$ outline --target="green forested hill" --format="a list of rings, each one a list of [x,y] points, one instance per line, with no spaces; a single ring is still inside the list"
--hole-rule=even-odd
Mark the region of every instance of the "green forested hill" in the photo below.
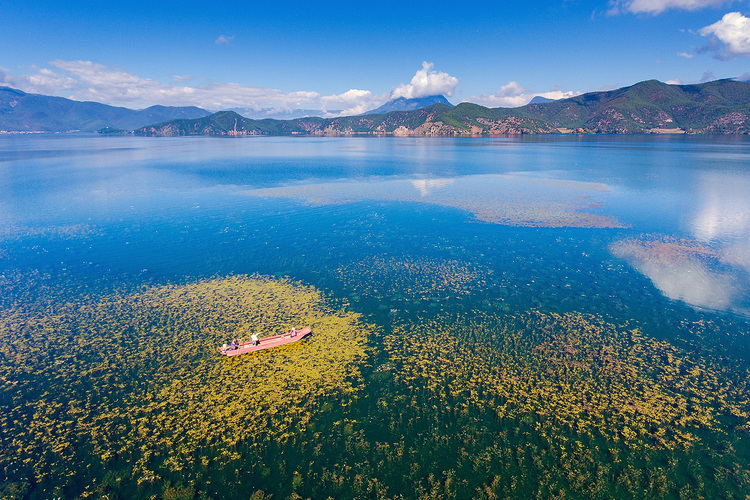
[[[543,134],[567,132],[588,133],[680,133],[745,134],[750,132],[750,83],[726,80],[694,85],[670,85],[653,80],[611,91],[594,92],[567,99],[512,108],[487,108],[476,104],[462,103],[454,107],[438,104],[417,110],[325,119],[319,118],[302,118],[288,121],[272,120],[249,120],[229,111],[196,120],[176,120],[149,126],[135,131],[141,135],[291,135],[352,135],[356,134],[438,136],[508,134]]]
[[[92,131],[104,128],[134,130],[137,135],[158,136],[204,135],[352,135],[356,134],[410,136],[501,135],[566,133],[665,133],[750,134],[750,83],[731,80],[721,80],[697,85],[671,85],[651,80],[615,90],[587,93],[575,97],[546,103],[536,103],[517,108],[487,108],[473,103],[462,103],[454,107],[440,103],[415,110],[332,118],[307,117],[292,120],[248,119],[232,111],[224,111],[211,115],[208,111],[193,107],[180,108],[155,106],[139,111],[91,102],[80,102],[62,98],[30,94],[8,88],[0,88],[0,131]]]
[[[530,117],[515,116],[504,109],[491,109],[463,102],[454,108],[440,103],[417,110],[324,119],[316,117],[301,118],[293,120],[254,120],[245,118],[234,112],[226,111],[196,120],[173,120],[144,127],[135,131],[136,135],[159,136],[208,135],[240,136],[245,135],[322,135],[329,136],[362,134],[371,135],[401,135],[448,136],[472,134],[488,134],[557,133],[557,131],[542,120]]]
[[[616,133],[641,133],[659,129],[670,129],[696,133],[747,133],[750,129],[750,83],[727,80],[722,80],[696,85],[669,85],[653,80],[611,91],[590,93],[567,99],[544,104],[531,104],[517,110],[524,115],[543,120],[556,128],[579,129],[585,132]]]

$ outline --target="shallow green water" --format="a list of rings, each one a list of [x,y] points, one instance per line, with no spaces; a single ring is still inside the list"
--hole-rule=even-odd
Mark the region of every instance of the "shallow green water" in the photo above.
[[[66,136],[1,136],[0,149],[0,250],[3,388],[3,438],[4,496],[20,498],[107,496],[247,498],[260,490],[277,498],[561,497],[609,497],[743,496],[750,491],[750,457],[747,446],[750,283],[750,142],[742,138],[573,137],[537,139],[355,139],[251,138],[239,140]],[[161,426],[111,425],[100,440],[141,442],[112,456],[97,452],[101,443],[91,436],[117,407],[126,420],[137,413],[135,394],[154,395],[155,372],[223,362],[210,348],[190,358],[110,358],[75,350],[76,366],[99,392],[70,393],[55,384],[70,384],[77,372],[63,372],[67,347],[93,335],[83,317],[96,319],[96,335],[161,328],[175,336],[196,327],[180,323],[188,308],[171,316],[150,315],[101,305],[161,288],[247,274],[283,278],[322,290],[330,307],[360,313],[369,354],[351,366],[353,389],[299,399],[298,407],[237,416],[241,422],[267,417],[290,427],[281,435],[254,435],[227,446],[196,432],[191,466],[179,468],[164,458],[181,453],[184,440],[153,442],[147,437]],[[64,451],[45,450],[44,440],[15,439],[13,434],[46,414],[52,427],[74,427]],[[20,367],[17,353],[48,338],[65,339],[42,363]],[[229,331],[209,323],[199,327],[201,341],[227,342]],[[82,422],[69,402],[80,396],[92,422]],[[178,410],[165,403],[155,414],[167,418]],[[169,432],[193,434],[181,420]],[[70,468],[33,464],[66,461],[70,455]]]

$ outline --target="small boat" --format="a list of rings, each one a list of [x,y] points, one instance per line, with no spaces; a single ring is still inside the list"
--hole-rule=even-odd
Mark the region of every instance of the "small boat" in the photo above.
[[[262,350],[292,343],[300,340],[310,335],[312,332],[310,326],[298,331],[293,330],[287,333],[261,338],[256,345],[252,345],[252,342],[243,342],[239,344],[233,350],[231,346],[225,346],[220,349],[220,353],[226,356],[234,356]]]

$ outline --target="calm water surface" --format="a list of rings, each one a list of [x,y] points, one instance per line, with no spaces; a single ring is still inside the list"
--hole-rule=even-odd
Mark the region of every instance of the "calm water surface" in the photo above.
[[[590,314],[616,324],[636,324],[646,336],[698,351],[708,349],[738,364],[750,357],[748,322],[750,314],[750,140],[745,138],[597,137],[458,139],[386,138],[254,138],[242,139],[0,135],[0,275],[41,276],[102,292],[151,285],[186,283],[204,278],[256,274],[285,277],[315,286],[377,326],[370,340],[374,346],[370,369],[387,361],[377,344],[403,321],[448,321],[449,317],[493,310],[515,315],[531,311]],[[484,276],[475,286],[426,289],[418,276],[399,271],[402,262],[428,276]],[[1,292],[5,308],[34,296],[34,290]],[[290,491],[274,490],[268,477],[255,472],[250,479],[283,499]],[[392,478],[388,495],[422,496]],[[707,334],[680,327],[708,322],[719,326]],[[468,481],[466,488],[478,495],[479,487]]]
[[[157,139],[50,136],[7,136],[0,138],[0,222],[4,268],[40,267],[52,271],[134,274],[137,270],[158,281],[227,273],[278,273],[307,279],[314,272],[314,284],[335,287],[325,272],[337,263],[372,253],[450,253],[465,260],[493,266],[523,252],[546,259],[546,269],[536,268],[533,272],[554,274],[566,263],[562,255],[581,259],[558,240],[593,245],[588,263],[599,282],[612,280],[600,266],[618,263],[618,272],[640,271],[664,296],[702,308],[746,314],[749,310],[750,228],[750,142],[744,139],[605,137],[522,139],[314,139],[258,138],[236,141],[206,138]],[[644,240],[677,244],[674,256],[642,244]]]

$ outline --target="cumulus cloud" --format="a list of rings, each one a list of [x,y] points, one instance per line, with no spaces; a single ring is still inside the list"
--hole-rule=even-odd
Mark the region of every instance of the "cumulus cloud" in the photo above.
[[[234,36],[230,36],[220,35],[215,41],[216,46],[217,45],[229,45],[231,42],[235,37]]]
[[[704,27],[699,30],[699,34],[709,38],[709,44],[701,49],[701,51],[711,51],[715,52],[715,57],[722,60],[732,60],[738,57],[745,57],[750,56],[750,19],[744,16],[739,12],[731,12],[724,15],[722,19],[711,25]]]
[[[688,53],[683,52],[679,52],[678,51],[677,56],[687,59],[692,59],[693,57],[693,55]]]
[[[468,97],[465,101],[474,103],[489,107],[516,107],[528,104],[535,96],[539,96],[554,100],[572,97],[582,94],[578,91],[568,91],[566,92],[557,90],[540,93],[532,93],[531,90],[523,87],[517,81],[512,81],[501,87],[497,93],[490,95],[486,94]]]
[[[674,78],[665,82],[666,84],[673,85],[682,85],[682,81],[678,78]]]
[[[341,94],[322,96],[317,92],[311,91],[284,92],[280,90],[223,82],[207,82],[187,86],[185,82],[197,83],[201,81],[193,76],[172,75],[170,83],[144,78],[122,69],[107,66],[89,61],[73,61],[55,60],[50,63],[50,68],[31,67],[31,72],[23,75],[14,75],[8,70],[0,67],[0,85],[5,85],[31,93],[60,96],[82,101],[93,101],[134,108],[144,108],[156,104],[178,106],[194,105],[210,110],[219,110],[237,108],[270,115],[288,113],[302,109],[320,110],[322,116],[356,115],[377,107],[387,100],[387,94],[376,95],[367,90],[351,89]]]
[[[407,99],[424,97],[436,95],[452,96],[458,83],[458,79],[446,73],[434,71],[432,69],[434,65],[425,61],[422,64],[422,69],[417,71],[409,84],[402,84],[395,88],[391,93],[390,99],[402,97]]]
[[[310,91],[286,92],[278,90],[232,83],[212,82],[191,86],[168,83],[142,77],[124,70],[86,61],[70,61],[56,60],[49,63],[54,69],[32,67],[32,73],[18,76],[12,75],[7,70],[0,72],[0,82],[27,92],[62,96],[81,101],[94,101],[115,105],[142,108],[157,104],[180,106],[194,105],[211,110],[242,108],[259,110],[271,108],[286,111],[319,104],[320,94]],[[173,78],[177,84],[181,78]]]
[[[610,0],[608,13],[612,15],[623,13],[628,13],[637,14],[642,13],[656,15],[666,10],[672,9],[685,10],[697,10],[710,7],[719,7],[727,3],[727,0]]]
[[[377,107],[387,99],[387,95],[373,95],[370,91],[354,89],[348,91],[337,95],[323,96],[320,98],[321,108],[326,116],[349,116],[362,114]],[[331,109],[339,111],[331,113]]]
[[[509,97],[521,95],[529,90],[523,87],[516,81],[512,81],[502,87],[495,95],[499,97]]]
[[[55,94],[73,88],[75,84],[75,80],[71,77],[59,74],[47,68],[40,68],[31,66],[32,73],[24,75],[12,75],[9,70],[0,67],[0,84],[23,90],[30,93]]]

